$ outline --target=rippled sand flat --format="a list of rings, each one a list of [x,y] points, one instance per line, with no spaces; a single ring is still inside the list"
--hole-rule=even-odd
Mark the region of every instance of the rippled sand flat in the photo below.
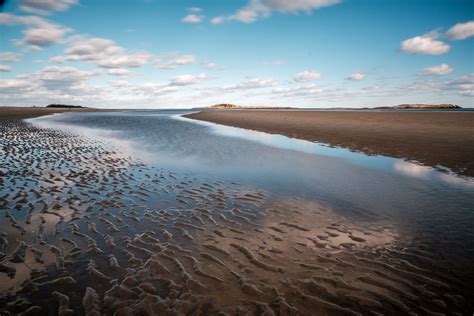
[[[408,244],[399,226],[382,218],[368,221],[345,217],[319,202],[272,195],[257,188],[200,176],[192,173],[180,173],[153,167],[127,157],[119,151],[93,140],[31,125],[17,120],[9,120],[0,124],[0,211],[0,313],[22,314],[151,315],[303,315],[326,314],[332,315],[401,314],[462,314],[471,308],[466,296],[462,276],[451,272],[429,252]]]

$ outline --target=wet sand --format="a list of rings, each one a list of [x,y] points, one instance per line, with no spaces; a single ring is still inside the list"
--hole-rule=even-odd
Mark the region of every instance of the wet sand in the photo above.
[[[0,313],[104,315],[334,315],[464,313],[472,310],[470,291],[464,272],[427,251],[424,245],[405,241],[398,225],[382,218],[369,221],[356,216],[346,217],[315,201],[277,196],[253,187],[150,166],[132,159],[104,143],[52,129],[44,129],[17,119],[0,120],[0,210],[3,215],[0,219]]]
[[[185,116],[189,118],[269,133],[280,134],[290,137],[319,142],[342,147],[372,155],[376,154],[413,160],[429,166],[443,165],[460,174],[474,177],[474,112],[470,112],[384,111],[292,111],[280,110],[276,111],[258,110],[225,110],[223,111],[205,111]]]
[[[35,107],[6,107],[2,106],[0,109],[0,120],[23,119],[36,117],[50,114],[66,112],[92,112],[101,111],[100,109],[86,108],[74,108],[70,109],[66,108],[57,108]]]

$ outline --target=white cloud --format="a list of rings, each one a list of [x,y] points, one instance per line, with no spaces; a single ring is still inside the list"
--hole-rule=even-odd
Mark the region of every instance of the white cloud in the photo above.
[[[6,62],[10,62],[19,61],[21,54],[10,52],[2,52],[4,53],[0,53],[0,61]]]
[[[203,15],[191,14],[189,14],[182,18],[181,21],[184,23],[198,23],[202,22],[202,21],[204,17]]]
[[[454,40],[463,40],[468,38],[474,36],[474,21],[468,21],[470,22],[463,23],[459,23],[450,28],[447,32],[446,35],[449,39]]]
[[[151,54],[144,52],[139,52],[128,54],[124,54],[126,48],[116,45],[112,40],[101,38],[92,38],[80,36],[74,36],[68,40],[69,47],[65,51],[66,55],[53,57],[48,61],[55,63],[63,63],[67,61],[88,61],[94,63],[103,68],[134,68],[143,66],[152,58]]]
[[[91,38],[80,36],[75,36],[68,39],[69,47],[65,49],[66,56],[57,56],[50,58],[50,62],[57,63],[63,63],[67,61],[87,61],[98,62],[109,58],[110,56],[122,53],[125,49],[115,44],[112,40],[101,38]]]
[[[445,86],[445,89],[449,91],[455,90],[459,95],[472,97],[473,95],[474,97],[474,74],[470,74],[453,80],[448,81]]]
[[[9,25],[38,25],[43,23],[47,23],[47,20],[44,19],[40,17],[32,16],[20,16],[7,13],[0,13],[0,24]]]
[[[71,6],[77,3],[77,0],[20,0],[20,10],[26,12],[34,14],[47,14],[53,11],[65,11]]]
[[[411,82],[402,84],[398,86],[396,91],[405,95],[410,92],[413,93],[418,94],[426,92],[430,93],[436,93],[444,95],[451,95],[456,94],[462,96],[467,96],[469,97],[474,96],[474,74],[464,76],[453,79],[446,80],[434,79],[430,78],[418,80]]]
[[[417,73],[417,75],[424,76],[443,75],[451,73],[453,70],[454,69],[447,64],[444,63],[442,64],[426,68],[421,71]]]
[[[209,79],[205,73],[201,73],[203,74],[197,75],[185,74],[176,76],[171,79],[170,82],[170,86],[185,86],[195,84],[201,81]]]
[[[361,72],[355,72],[357,73],[352,73],[348,78],[347,76],[346,80],[357,81],[362,81],[366,76],[366,74]]]
[[[184,23],[189,23],[193,24],[202,22],[204,16],[200,14],[197,14],[203,11],[203,9],[198,7],[192,7],[187,9],[187,11],[190,13],[181,19],[181,21]]]
[[[288,88],[284,87],[276,88],[272,90],[272,94],[281,96],[282,97],[307,97],[317,95],[323,90],[318,86],[314,84],[310,84],[308,85]]]
[[[69,30],[59,26],[51,24],[51,25],[44,26],[36,28],[27,29],[24,33],[25,35],[24,42],[34,47],[43,47],[52,45],[60,42],[63,38],[63,37]]]
[[[117,68],[113,69],[109,69],[108,71],[108,74],[118,76],[130,76],[134,74],[133,72],[127,69],[121,68]]]
[[[108,82],[110,83],[109,84],[114,87],[121,88],[129,87],[130,85],[130,83],[126,80],[112,80]]]
[[[215,63],[209,62],[207,63],[205,63],[206,68],[211,69],[211,70],[214,69],[218,69],[219,67],[219,65]]]
[[[161,83],[144,83],[146,84],[137,85],[133,87],[132,86],[132,91],[141,94],[146,95],[152,97],[159,96],[171,93],[177,91],[177,88]]]
[[[165,58],[165,60],[160,59],[155,62],[155,66],[158,68],[165,69],[173,69],[179,66],[194,64],[196,60],[195,56],[193,55],[188,54],[170,58],[169,57]]]
[[[314,10],[324,7],[334,5],[340,2],[339,0],[294,0],[290,1],[284,0],[249,0],[246,6],[240,9],[232,15],[224,16],[219,16],[212,19],[210,23],[219,24],[225,21],[231,21],[233,20],[245,23],[253,23],[260,19],[270,16],[273,12],[288,13],[296,14],[302,12],[310,13]]]
[[[213,62],[211,62],[208,60],[206,59],[204,59],[200,61],[200,64],[206,68],[210,70],[221,70],[225,69],[225,67]]]
[[[224,23],[225,22],[225,18],[221,16],[217,16],[219,17],[215,17],[210,20],[211,24],[215,24],[215,25]]]
[[[11,67],[7,65],[1,65],[0,63],[0,72],[9,72],[11,71]]]
[[[0,13],[0,24],[9,25],[24,25],[28,27],[27,29],[23,31],[24,35],[23,40],[19,41],[19,44],[28,44],[37,49],[59,43],[63,38],[65,34],[71,31],[71,29],[55,24],[43,18],[35,16],[19,16],[6,13]]]
[[[221,87],[219,90],[232,91],[237,91],[254,89],[271,87],[272,86],[278,83],[278,81],[274,79],[270,78],[262,78],[264,79],[256,78],[253,78],[246,80],[234,85],[230,85]]]
[[[17,93],[22,92],[28,89],[32,88],[33,85],[29,82],[24,80],[12,79],[0,79],[0,91],[4,93]]]
[[[296,82],[305,82],[315,80],[320,78],[321,76],[321,74],[319,72],[306,70],[306,71],[301,72],[296,74],[293,79]]]
[[[69,60],[97,60],[102,59],[103,55],[108,55],[122,53],[125,49],[121,47],[116,45],[113,41],[109,39],[99,38],[86,38],[77,36],[69,39],[70,45],[65,51],[70,58]]]
[[[29,81],[35,85],[35,91],[29,96],[37,102],[37,98],[33,97],[37,94],[47,94],[49,98],[56,99],[61,99],[65,98],[69,99],[74,98],[79,99],[90,98],[98,98],[100,93],[104,93],[105,89],[87,84],[88,79],[101,74],[97,71],[83,71],[74,67],[64,66],[48,66],[36,73],[29,74]]]
[[[435,33],[431,33],[421,36],[417,36],[406,40],[401,42],[400,46],[400,50],[404,52],[412,54],[435,55],[440,55],[449,52],[450,46],[442,41],[436,40],[437,35],[436,31]]]
[[[98,72],[86,71],[82,71],[74,67],[52,66],[47,66],[38,74],[38,78],[47,89],[52,90],[59,90],[63,92],[72,89],[76,88],[81,85],[84,81],[90,78],[99,74]]]
[[[107,68],[133,68],[140,67],[147,63],[151,56],[151,55],[145,52],[138,52],[140,53],[135,53],[127,55],[112,55],[105,59],[101,60],[97,63],[100,67]]]

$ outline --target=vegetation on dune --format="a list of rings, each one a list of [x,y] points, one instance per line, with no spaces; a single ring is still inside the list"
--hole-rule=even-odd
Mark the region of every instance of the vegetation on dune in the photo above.
[[[86,108],[84,107],[79,105],[75,105],[59,104],[50,104],[45,107],[50,108]]]
[[[245,106],[232,104],[228,104],[222,103],[224,104],[217,104],[207,107],[204,108],[209,109],[290,109],[293,107],[285,107],[265,106]]]
[[[387,106],[377,107],[374,109],[460,109],[461,107],[457,105],[453,104],[399,104],[401,105],[391,106]]]

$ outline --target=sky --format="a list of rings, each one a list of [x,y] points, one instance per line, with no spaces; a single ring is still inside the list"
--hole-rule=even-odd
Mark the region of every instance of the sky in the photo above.
[[[0,12],[0,105],[27,106],[43,106],[53,102],[104,108],[189,108],[225,103],[253,106],[285,106],[311,108],[384,106],[405,103],[451,103],[474,108],[474,1],[447,0],[142,0],[7,0]]]

